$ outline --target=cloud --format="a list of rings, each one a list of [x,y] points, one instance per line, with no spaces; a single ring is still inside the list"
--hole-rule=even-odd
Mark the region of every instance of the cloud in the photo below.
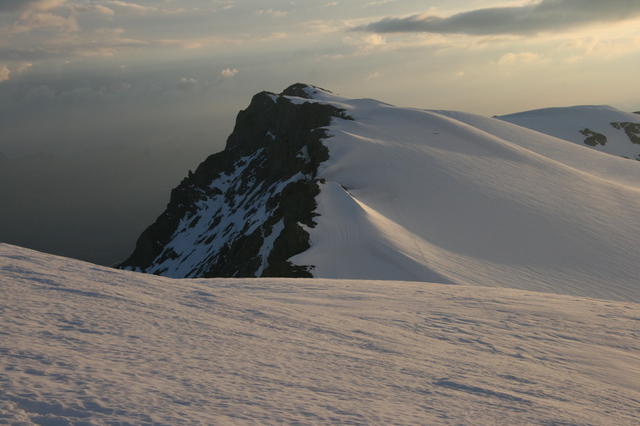
[[[115,16],[115,11],[103,5],[99,4],[74,4],[70,6],[74,12],[83,13],[96,13],[101,15],[110,16]]]
[[[117,0],[106,0],[109,9],[118,9],[123,12],[131,14],[142,15],[158,14],[161,15],[172,15],[186,12],[189,9],[181,8],[165,8],[152,6],[148,6],[133,2]]]
[[[78,31],[78,26],[75,17],[69,14],[61,14],[58,12],[63,11],[67,5],[67,0],[29,0],[19,1],[10,0],[0,3],[0,13],[5,12],[19,12],[19,16],[17,20],[11,28],[10,33],[14,34],[28,32],[35,29],[48,28],[53,28],[69,32]]]
[[[32,66],[32,64],[27,62],[19,63],[11,66],[0,64],[0,83],[6,81],[10,80],[13,76],[18,75],[24,73],[29,70]]]
[[[238,74],[239,70],[235,68],[227,68],[221,71],[221,73],[222,77],[226,78],[230,78],[236,76],[234,75]]]
[[[263,9],[256,11],[256,14],[269,16],[275,18],[285,17],[288,16],[289,12],[288,11],[269,9]]]
[[[113,16],[114,15],[114,11],[111,9],[105,6],[101,5],[95,5],[94,8],[94,10],[101,14],[109,16]]]
[[[142,13],[148,12],[157,10],[155,9],[157,8],[145,6],[135,3],[128,2],[117,0],[109,0],[108,4],[115,7],[118,7]]]
[[[525,34],[533,34],[550,31],[561,31],[571,27],[595,23],[620,21],[640,16],[640,0],[543,0],[532,4],[509,7],[498,7],[472,10],[447,17],[442,17],[431,15],[417,15],[401,18],[387,18],[355,29],[378,33],[397,33],[418,32],[448,34],[455,33],[472,35]]]
[[[33,64],[32,63],[28,63],[24,62],[26,63],[20,63],[16,65],[13,69],[13,72],[17,74],[21,74],[27,71],[32,68]]]
[[[20,10],[26,4],[30,2],[26,0],[5,0],[1,2],[0,3],[0,13],[12,12],[18,10]]]
[[[497,63],[500,65],[504,65],[506,66],[520,64],[532,64],[537,63],[544,62],[545,58],[540,55],[536,53],[530,52],[526,52],[514,53],[510,52],[501,56]]]
[[[369,7],[385,5],[391,3],[398,1],[399,0],[373,0],[375,1],[371,1],[365,4],[365,7]]]
[[[11,71],[9,69],[6,65],[0,65],[0,82],[6,81],[10,79],[11,75]]]
[[[198,85],[198,81],[196,79],[192,78],[183,77],[181,78],[180,78],[177,84],[177,88],[181,90],[189,90],[194,88]]]
[[[64,4],[67,0],[2,0],[0,3],[0,13],[7,12],[23,11],[27,10],[34,11],[44,11],[53,9]]]
[[[78,25],[74,17],[66,17],[51,13],[30,13],[22,18],[14,27],[15,33],[31,31],[40,28],[55,28],[63,31],[72,32],[78,31]]]
[[[368,74],[364,79],[368,81],[378,79],[383,76],[382,75],[380,72],[375,71]]]

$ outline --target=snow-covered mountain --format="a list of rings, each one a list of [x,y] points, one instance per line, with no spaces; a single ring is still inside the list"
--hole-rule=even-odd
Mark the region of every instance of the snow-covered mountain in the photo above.
[[[640,396],[640,340],[638,336],[640,305],[506,289],[416,283],[294,279],[240,279],[178,280],[105,268],[0,243],[0,423],[32,425],[175,424],[370,424],[637,425]]]
[[[497,117],[497,118],[553,136],[593,148],[599,151],[632,159],[640,160],[640,117],[635,113],[627,113],[608,106],[578,106],[562,108],[549,108],[529,111]]]
[[[265,92],[255,95],[249,107],[238,115],[237,123],[224,151],[211,156],[173,190],[167,210],[139,238],[135,252],[121,267],[174,277],[251,276],[311,276],[308,266],[291,264],[287,259],[308,248],[308,234],[301,226],[314,226],[315,198],[319,192],[317,172],[319,164],[328,158],[327,148],[320,141],[328,136],[326,129],[334,118],[347,118],[343,111],[327,103],[290,101],[305,94],[301,85],[291,86],[281,97]]]
[[[637,267],[640,262],[640,169],[637,162],[609,155],[498,119],[458,112],[400,108],[369,99],[345,99],[315,87],[297,84],[278,95],[266,92],[256,95],[247,110],[241,112],[224,152],[211,156],[173,192],[167,211],[144,233],[123,268],[173,277],[215,277],[288,276],[442,282],[469,285],[490,285],[603,298],[640,301],[640,284]],[[608,124],[613,132],[625,133]]]

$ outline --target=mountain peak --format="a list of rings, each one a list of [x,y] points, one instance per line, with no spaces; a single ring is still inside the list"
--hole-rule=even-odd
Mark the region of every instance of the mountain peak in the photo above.
[[[552,124],[552,131],[570,129],[563,139],[500,120],[459,112],[400,108],[368,99],[349,99],[333,95],[313,86],[297,83],[279,95],[262,91],[241,114],[224,151],[208,158],[173,191],[168,208],[140,238],[135,251],[121,268],[173,277],[301,277],[392,280],[502,286],[591,297],[640,300],[637,273],[640,251],[637,240],[640,211],[640,169],[636,163],[585,147],[584,137],[605,143],[593,148],[637,147],[625,133],[636,135],[635,128],[626,123],[640,122],[639,116],[605,107],[572,107],[523,115]]]
[[[315,86],[303,83],[295,83],[284,90],[281,94],[283,96],[293,96],[308,99],[314,99],[316,95],[320,92],[324,92],[329,94],[333,93],[331,91]]]
[[[321,141],[329,136],[325,129],[336,119],[348,119],[344,111],[330,104],[319,102],[300,102],[289,97],[304,97],[308,99],[321,90],[309,85],[297,84],[289,87],[281,96],[263,91],[253,97],[249,106],[238,114],[233,133],[229,136],[225,150],[209,157],[174,190],[166,210],[139,238],[134,253],[122,264],[122,268],[175,277],[237,277],[270,276],[309,277],[311,265],[294,265],[287,259],[309,248],[309,235],[307,229],[315,226],[316,197],[319,192],[318,166],[328,158],[327,150]]]

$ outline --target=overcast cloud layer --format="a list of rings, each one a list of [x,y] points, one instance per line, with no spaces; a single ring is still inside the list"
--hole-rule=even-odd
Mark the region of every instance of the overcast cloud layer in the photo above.
[[[381,33],[420,32],[445,34],[452,33],[475,35],[526,34],[558,30],[564,30],[577,26],[591,23],[623,21],[640,15],[640,0],[544,0],[537,4],[514,7],[499,7],[479,9],[456,14],[446,18],[429,15],[414,15],[404,18],[387,18],[358,28],[364,30]]]

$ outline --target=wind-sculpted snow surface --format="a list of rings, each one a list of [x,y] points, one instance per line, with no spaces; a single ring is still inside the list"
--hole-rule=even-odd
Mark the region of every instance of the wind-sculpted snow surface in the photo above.
[[[578,106],[562,108],[550,108],[523,112],[498,117],[499,119],[582,145],[588,145],[599,151],[632,159],[640,160],[640,118],[637,114],[624,112],[608,106]]]
[[[19,424],[524,424],[637,425],[640,402],[640,305],[629,303],[604,301],[507,289],[386,281],[371,282],[338,280],[244,279],[177,280],[101,267],[0,244],[0,423]]]

